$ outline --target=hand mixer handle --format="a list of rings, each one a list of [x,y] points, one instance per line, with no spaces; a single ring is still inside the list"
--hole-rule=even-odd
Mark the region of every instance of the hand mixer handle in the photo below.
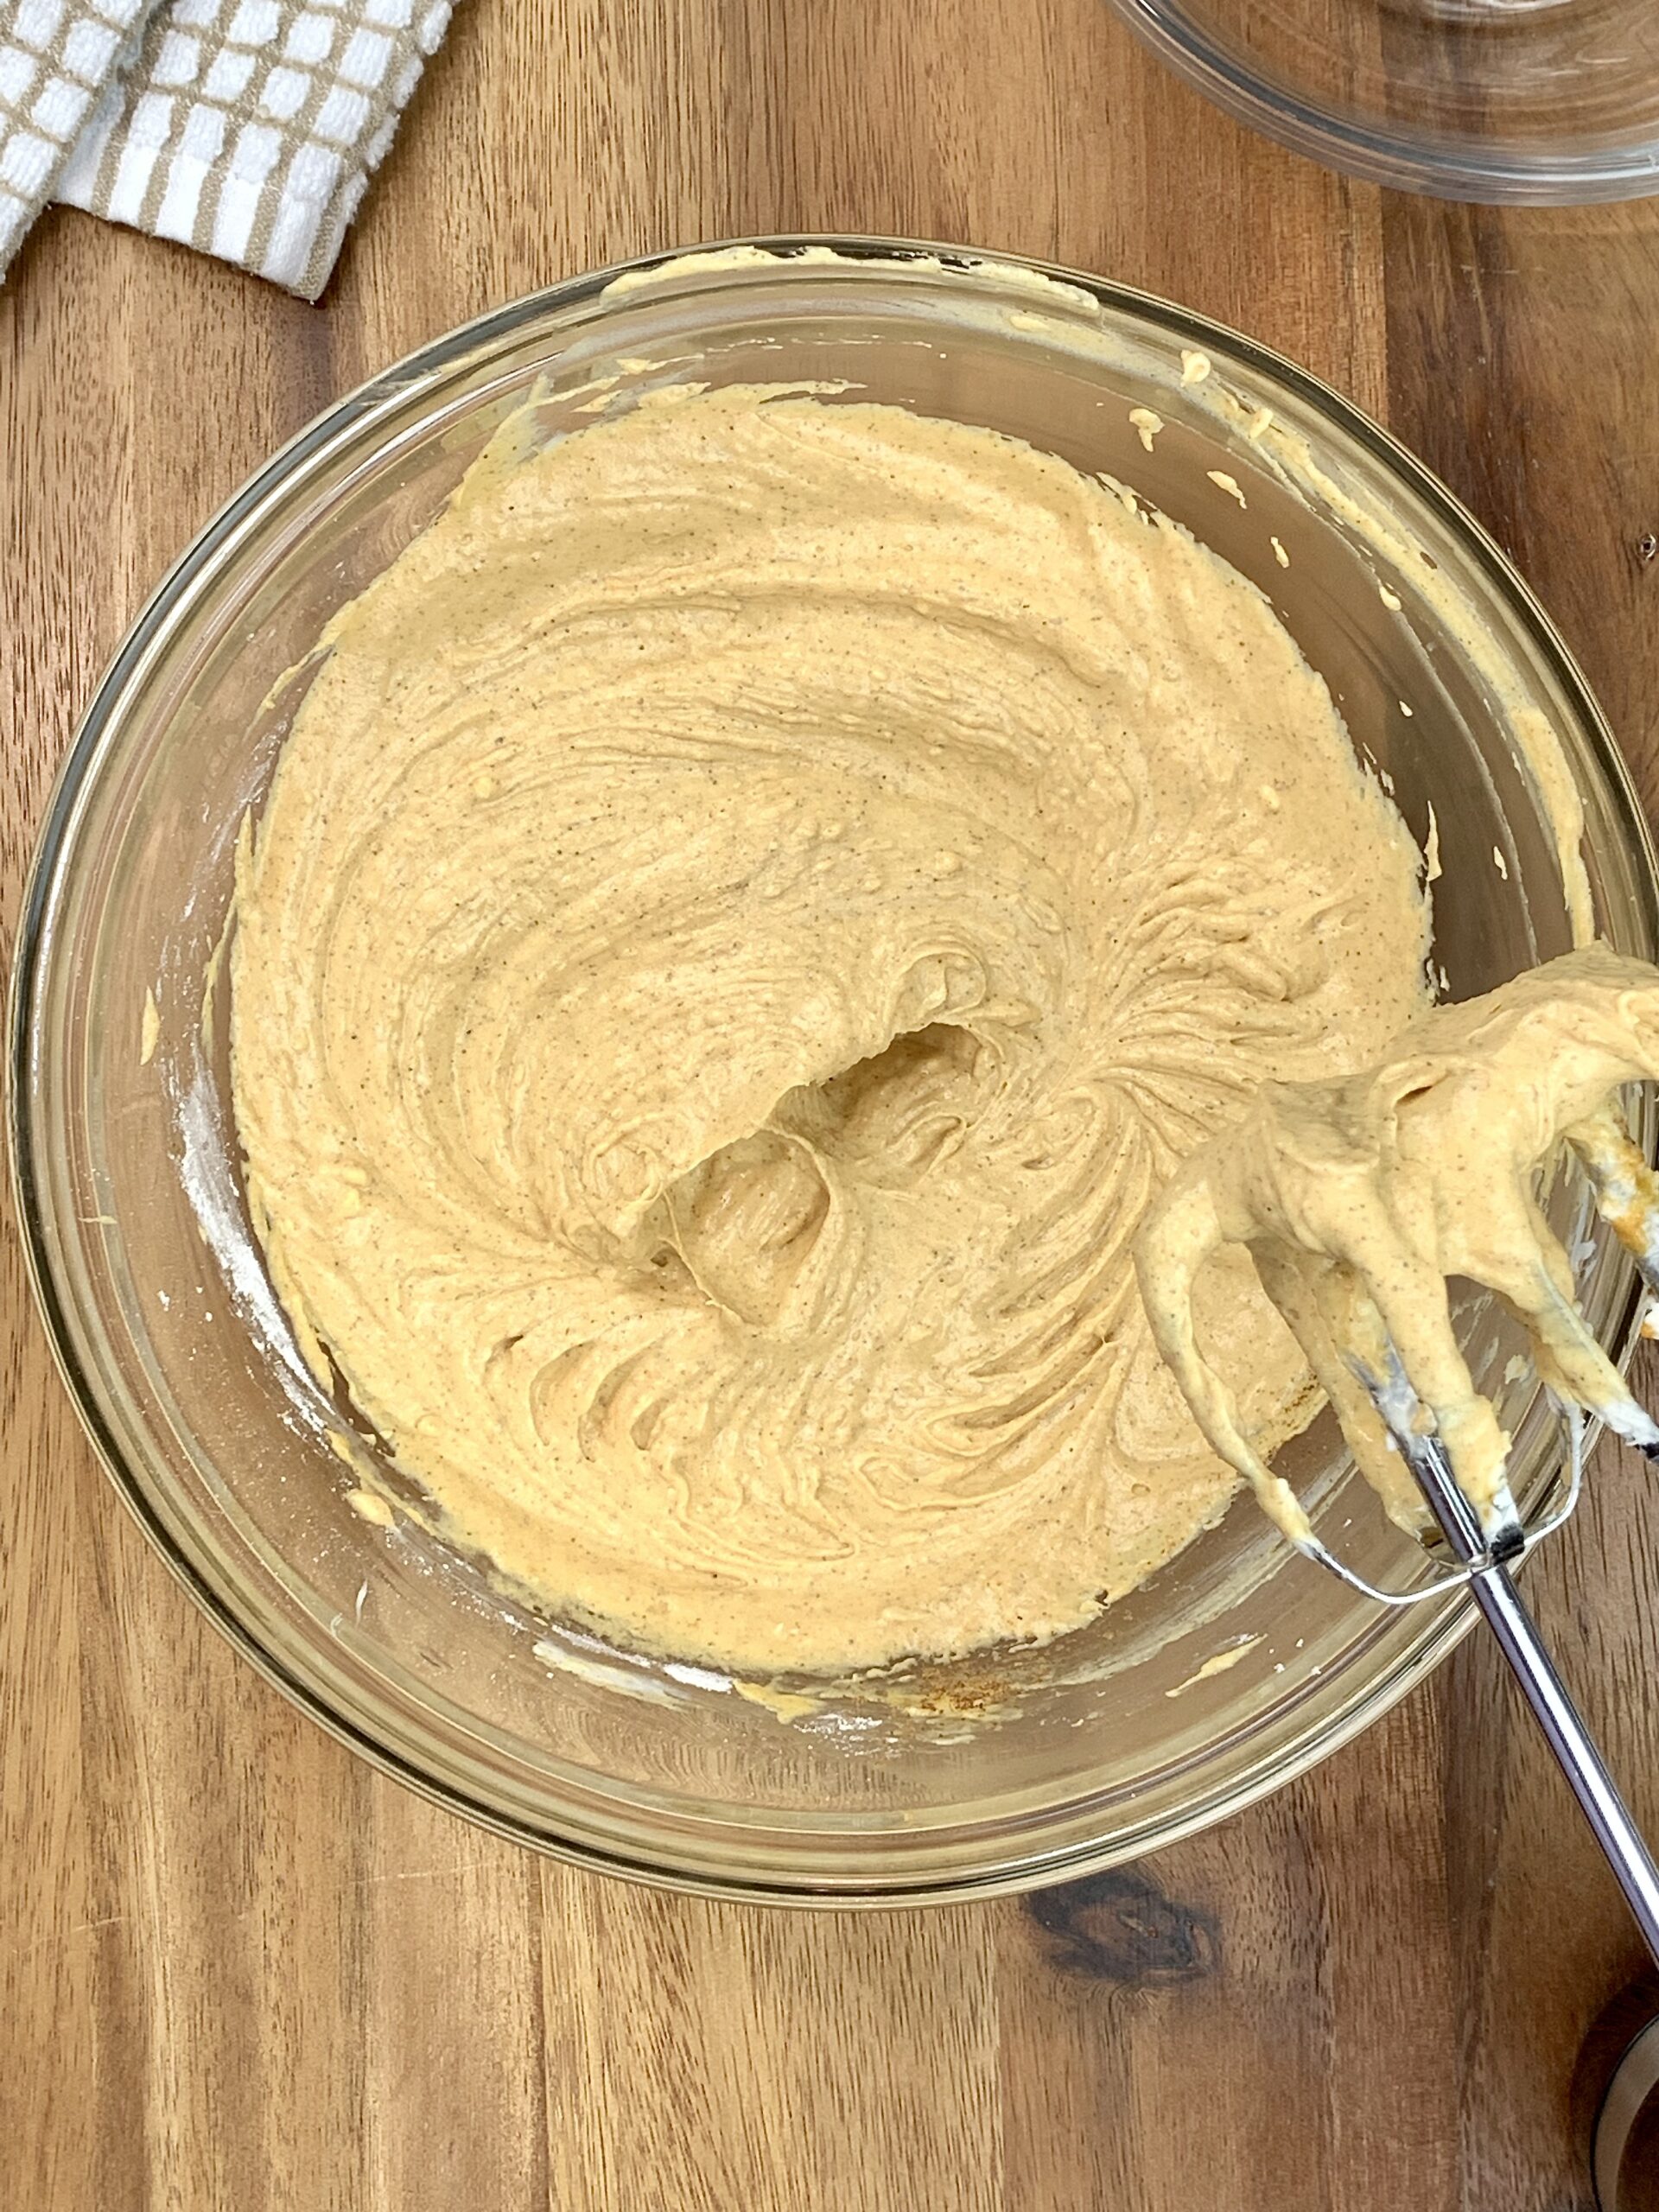
[[[1596,1744],[1562,1682],[1505,1566],[1495,1564],[1475,1573],[1470,1586],[1525,1695],[1630,1905],[1650,1955],[1659,1964],[1659,1868],[1615,1785]]]
[[[1474,1570],[1468,1586],[1491,1628],[1624,1893],[1651,1956],[1659,1964],[1659,1870],[1606,1768],[1601,1755],[1554,1665],[1504,1562],[1491,1556],[1475,1511],[1458,1485],[1439,1446],[1426,1439],[1414,1446],[1409,1457],[1422,1491],[1455,1554]]]

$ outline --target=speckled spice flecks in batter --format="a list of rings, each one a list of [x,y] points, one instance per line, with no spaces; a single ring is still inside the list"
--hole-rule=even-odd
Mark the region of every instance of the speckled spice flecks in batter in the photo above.
[[[987,432],[869,405],[748,390],[658,397],[524,461],[510,425],[438,523],[335,622],[241,873],[232,994],[235,1093],[251,1197],[278,1291],[314,1358],[327,1354],[454,1530],[563,1611],[643,1647],[743,1669],[838,1668],[1067,1630],[1172,1554],[1224,1507],[1233,1477],[1204,1446],[1147,1333],[1128,1261],[1134,1230],[1174,1163],[1270,1077],[1330,1076],[1372,1055],[1421,1001],[1424,921],[1415,848],[1385,798],[1361,776],[1328,696],[1259,594],[1176,528],[1059,462]],[[1316,1400],[1306,1365],[1239,1257],[1208,1279],[1205,1331],[1263,1449],[1302,1425]]]

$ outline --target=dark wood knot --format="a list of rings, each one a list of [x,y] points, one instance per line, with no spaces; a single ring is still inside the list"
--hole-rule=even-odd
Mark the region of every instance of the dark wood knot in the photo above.
[[[1142,1872],[1132,1867],[1116,1869],[1030,1895],[1025,1900],[1026,1911],[1047,1936],[1053,1963],[1067,1972],[1130,1987],[1160,1987],[1201,1979],[1216,1971],[1220,1961],[1219,1931],[1215,1917],[1202,1909],[1172,1899]]]

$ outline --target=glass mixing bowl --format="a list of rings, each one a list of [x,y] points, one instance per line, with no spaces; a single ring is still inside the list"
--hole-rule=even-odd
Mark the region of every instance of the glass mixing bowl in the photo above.
[[[1568,203],[1637,197],[1659,192],[1659,11],[1651,0],[1108,0],[1120,16],[1179,74],[1237,118],[1305,155],[1377,182],[1452,198],[1489,202]]]
[[[248,1226],[226,1096],[225,949],[238,825],[259,807],[323,625],[429,522],[492,430],[519,407],[526,440],[556,437],[662,381],[814,380],[1005,431],[1128,482],[1213,546],[1274,601],[1421,839],[1434,807],[1441,854],[1433,959],[1452,995],[1478,992],[1570,943],[1564,868],[1550,810],[1576,789],[1596,926],[1631,954],[1659,950],[1655,860],[1617,751],[1556,635],[1490,540],[1411,458],[1329,390],[1250,341],[1123,289],[1019,263],[875,242],[789,240],[586,276],[507,308],[426,348],[334,407],[241,490],[162,582],[98,690],[55,791],[27,904],[14,982],[11,1112],[21,1208],[43,1311],[72,1391],[123,1497],[188,1588],[233,1642],[302,1707],[384,1769],[498,1830],[586,1863],[734,1896],[849,1901],[956,1897],[1055,1879],[1147,1850],[1230,1813],[1306,1767],[1381,1713],[1444,1654],[1465,1622],[1454,1601],[1385,1612],[1287,1550],[1246,1498],[1136,1592],[1071,1637],[950,1667],[907,1665],[823,1699],[640,1659],[540,1618],[403,1509],[391,1528],[363,1516],[362,1473],[330,1448],[352,1410],[325,1399],[296,1358]],[[1427,1562],[1383,1522],[1325,1417],[1282,1455],[1325,1535],[1363,1569],[1406,1586]],[[1530,1382],[1502,1379],[1516,1342],[1482,1300],[1460,1311],[1471,1356],[1517,1433],[1518,1492],[1535,1509],[1556,1479],[1558,1435]],[[1633,1279],[1564,1185],[1553,1200],[1562,1232],[1581,1241],[1584,1304],[1601,1339],[1623,1357],[1635,1328]],[[1551,730],[1560,749],[1553,785],[1529,764]],[[374,1483],[418,1506],[389,1464]]]

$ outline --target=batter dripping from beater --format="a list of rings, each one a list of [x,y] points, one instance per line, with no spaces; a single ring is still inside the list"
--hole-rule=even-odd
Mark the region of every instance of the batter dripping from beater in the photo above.
[[[1187,1157],[1140,1231],[1135,1257],[1152,1332],[1212,1447],[1246,1478],[1289,1537],[1305,1544],[1312,1533],[1299,1503],[1253,1447],[1194,1328],[1193,1289],[1210,1258],[1230,1246],[1250,1250],[1261,1281],[1306,1350],[1361,1465],[1402,1526],[1420,1531],[1427,1520],[1418,1489],[1375,1408],[1367,1381],[1405,1385],[1417,1402],[1414,1422],[1439,1435],[1463,1491],[1486,1516],[1504,1504],[1508,1438],[1473,1381],[1452,1329],[1446,1278],[1465,1278],[1497,1294],[1527,1325],[1541,1376],[1560,1397],[1592,1411],[1640,1449],[1659,1452],[1659,1427],[1635,1402],[1577,1311],[1571,1261],[1540,1211],[1537,1185],[1565,1140],[1589,1173],[1600,1209],[1651,1281],[1659,1277],[1659,1190],[1616,1108],[1622,1086],[1659,1077],[1659,969],[1592,946],[1528,972],[1485,997],[1418,1016],[1372,1069],[1332,1083],[1264,1085],[1239,1121]]]

